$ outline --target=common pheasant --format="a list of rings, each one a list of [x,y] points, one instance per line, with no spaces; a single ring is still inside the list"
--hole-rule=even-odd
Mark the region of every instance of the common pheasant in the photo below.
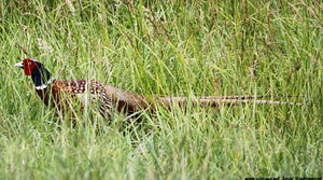
[[[93,102],[99,106],[100,113],[104,116],[106,116],[114,109],[120,112],[126,113],[128,115],[132,115],[143,110],[149,109],[155,113],[157,105],[163,106],[169,110],[173,109],[174,105],[178,105],[180,107],[185,106],[189,101],[193,105],[216,107],[222,105],[232,105],[252,103],[261,104],[275,104],[298,105],[302,105],[299,103],[254,99],[263,97],[261,96],[257,97],[251,96],[241,96],[199,97],[195,98],[179,97],[160,97],[152,99],[137,94],[95,81],[77,80],[56,80],[51,77],[51,73],[47,70],[43,64],[34,59],[26,58],[21,63],[17,63],[15,66],[23,69],[26,76],[31,76],[33,82],[37,93],[46,105],[49,105],[55,107],[60,111],[68,111],[69,107],[69,104],[79,100],[82,108],[88,101]]]

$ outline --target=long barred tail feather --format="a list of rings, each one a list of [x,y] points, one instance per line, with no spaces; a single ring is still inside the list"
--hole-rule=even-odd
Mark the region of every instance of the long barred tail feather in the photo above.
[[[267,100],[255,99],[254,95],[251,99],[249,99],[245,97],[252,97],[250,96],[244,96],[246,99],[241,99],[242,95],[239,97],[240,99],[236,98],[236,96],[231,96],[229,99],[227,95],[226,97],[194,97],[190,98],[184,97],[162,97],[157,99],[157,101],[168,108],[170,108],[174,105],[179,105],[180,107],[184,106],[189,103],[191,103],[194,105],[217,107],[223,105],[232,105],[253,104],[266,104],[283,105],[287,105],[300,106],[304,105],[302,103],[298,103],[286,101]]]
[[[203,99],[210,99],[208,100],[217,99],[242,99],[240,100],[245,99],[254,99],[271,98],[295,98],[304,97],[302,96],[296,96],[286,95],[288,96],[284,95],[256,95],[252,96],[204,96],[198,97],[196,98]],[[186,97],[160,97],[163,98],[176,98],[174,99],[181,98],[188,98]]]

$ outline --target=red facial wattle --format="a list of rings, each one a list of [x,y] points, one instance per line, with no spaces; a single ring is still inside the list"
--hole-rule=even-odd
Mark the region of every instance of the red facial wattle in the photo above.
[[[24,59],[23,62],[24,70],[24,74],[28,76],[29,75],[31,75],[33,70],[37,65],[33,60],[29,59]]]

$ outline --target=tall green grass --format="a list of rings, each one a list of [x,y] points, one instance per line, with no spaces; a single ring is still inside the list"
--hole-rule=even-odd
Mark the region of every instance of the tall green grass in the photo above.
[[[91,0],[39,1],[25,1],[14,0],[0,2],[0,136],[0,179],[196,179],[234,179],[248,177],[322,177],[322,109],[323,105],[322,89],[322,2],[313,0],[290,1],[286,0],[270,1],[258,0],[224,1],[106,1]],[[95,113],[78,116],[82,123],[75,128],[70,128],[67,123],[60,124],[53,110],[44,106],[35,93],[31,80],[12,65],[26,56],[16,44],[25,47],[32,57],[44,63],[57,79],[93,79],[150,97],[165,96],[247,95],[274,94],[305,96],[294,100],[304,103],[303,107],[264,105],[250,105],[238,107],[221,107],[215,110],[211,109],[190,108],[185,111],[166,112],[163,108],[154,116],[145,113],[142,125],[124,125],[125,116],[116,113],[111,124]]]

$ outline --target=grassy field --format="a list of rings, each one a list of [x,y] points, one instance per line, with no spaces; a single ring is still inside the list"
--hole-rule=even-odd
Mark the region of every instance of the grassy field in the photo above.
[[[36,1],[2,0],[0,7],[0,179],[241,179],[247,177],[323,177],[323,135],[322,37],[322,14],[323,4],[317,0],[279,0],[275,1],[255,0],[227,1],[108,1],[90,0]],[[110,124],[96,113],[80,115],[81,124],[75,128],[70,128],[67,123],[59,124],[53,110],[44,106],[35,93],[32,81],[13,65],[27,56],[16,44],[25,47],[30,55],[45,64],[57,79],[93,79],[150,97],[167,96],[271,95],[278,94],[304,97],[291,99],[303,103],[304,107],[267,105],[251,105],[211,109],[189,108],[185,111],[177,110],[169,113],[161,108],[156,117],[146,114],[142,124],[125,125],[123,115],[117,113]]]

